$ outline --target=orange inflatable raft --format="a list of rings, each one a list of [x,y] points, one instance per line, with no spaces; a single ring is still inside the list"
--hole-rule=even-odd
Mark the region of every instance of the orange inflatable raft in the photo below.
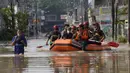
[[[50,48],[51,51],[78,51],[82,50],[82,48],[81,44],[74,40],[68,39],[63,40],[65,39],[59,39],[57,40],[56,40],[52,46]],[[111,50],[111,46],[113,46],[113,42],[111,45],[111,43],[109,44],[100,45],[92,44],[88,44],[86,47],[86,51],[98,51],[107,50]],[[115,43],[114,42],[114,44],[115,44]],[[118,47],[118,44],[117,45]]]
[[[74,40],[68,39],[59,39],[57,40],[56,40],[52,46],[50,48],[51,51],[80,51],[82,47],[80,43],[79,43]]]
[[[100,45],[92,44],[88,44],[90,45],[86,46],[86,51],[100,51],[107,50],[111,50],[111,47],[110,46],[106,44],[107,45]]]

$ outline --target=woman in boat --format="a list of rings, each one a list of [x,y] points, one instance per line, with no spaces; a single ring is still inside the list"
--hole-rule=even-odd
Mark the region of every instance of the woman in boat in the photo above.
[[[17,35],[13,37],[12,42],[12,46],[14,46],[14,54],[19,55],[23,55],[24,53],[24,47],[28,46],[27,45],[27,42],[25,36],[22,35],[22,31],[21,30],[17,30]]]
[[[94,29],[94,34],[92,38],[91,39],[96,41],[103,42],[105,38],[105,34],[104,33],[101,29],[99,23],[94,23],[96,24],[93,24],[95,31]]]
[[[48,45],[48,41],[50,40],[49,46],[50,45],[51,46],[55,40],[60,39],[61,35],[61,32],[60,34],[59,29],[57,25],[54,25],[53,27],[54,31],[51,32],[47,40],[46,45]]]

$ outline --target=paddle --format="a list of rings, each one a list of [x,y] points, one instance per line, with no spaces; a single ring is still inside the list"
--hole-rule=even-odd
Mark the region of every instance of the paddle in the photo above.
[[[37,46],[37,48],[41,48],[47,45],[42,45],[44,46]]]
[[[113,42],[108,42],[107,45],[112,47],[116,47],[116,48],[120,45],[118,43],[111,41]],[[96,45],[100,44],[101,46],[102,43],[98,41],[92,40],[88,40],[92,42],[90,43],[98,44]]]
[[[42,48],[44,46],[37,46],[37,48]]]
[[[116,48],[120,45],[118,43],[114,42],[110,42],[106,44],[108,44],[108,46],[116,47]]]

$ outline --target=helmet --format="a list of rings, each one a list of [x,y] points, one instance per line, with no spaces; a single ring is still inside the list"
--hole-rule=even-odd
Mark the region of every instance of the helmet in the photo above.
[[[76,26],[73,25],[71,28],[74,29],[76,29]]]
[[[58,26],[56,25],[53,26],[54,29],[58,29]]]
[[[83,27],[83,24],[81,23],[77,26],[79,27]]]
[[[88,23],[87,21],[82,24],[84,25],[89,25],[89,21]]]

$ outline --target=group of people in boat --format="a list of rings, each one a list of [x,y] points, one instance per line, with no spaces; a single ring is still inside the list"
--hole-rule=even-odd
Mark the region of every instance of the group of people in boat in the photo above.
[[[50,33],[48,38],[46,42],[46,44],[47,46],[49,41],[50,41],[49,45],[51,46],[54,42],[55,40],[60,39],[72,39],[80,43],[81,43],[83,50],[85,50],[85,47],[89,44],[96,44],[101,45],[101,42],[105,39],[105,35],[101,29],[100,26],[100,24],[98,23],[93,24],[92,27],[90,27],[88,22],[85,22],[78,25],[79,26],[72,25],[70,26],[69,24],[65,24],[64,27],[62,31],[59,31],[59,27],[56,25],[53,26],[54,31],[53,31]],[[97,41],[99,42],[93,42],[88,40],[92,40]]]
[[[89,44],[96,44],[101,45],[100,41],[101,43],[105,38],[105,36],[103,32],[100,27],[99,23],[97,23],[93,24],[93,28],[91,27],[90,29],[89,24],[88,22],[83,22],[85,23],[80,24],[77,26],[74,25],[70,26],[69,24],[65,24],[63,30],[61,31],[59,31],[59,27],[56,25],[53,26],[54,31],[53,31],[50,33],[48,38],[46,42],[46,44],[47,46],[49,42],[50,47],[57,39],[71,39],[76,41],[80,43],[81,43],[83,51],[84,49],[85,51],[85,47]],[[14,54],[24,54],[24,47],[27,46],[27,42],[25,37],[21,30],[18,30],[17,33],[17,35],[13,37],[12,42],[11,46],[12,45],[13,45],[15,49],[14,50]],[[89,41],[89,40],[93,40],[98,41],[98,43],[96,42]]]

